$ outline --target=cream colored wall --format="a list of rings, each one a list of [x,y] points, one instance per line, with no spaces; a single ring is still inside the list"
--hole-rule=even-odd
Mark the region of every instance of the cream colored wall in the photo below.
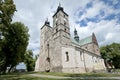
[[[62,60],[63,72],[72,73],[84,73],[85,72],[84,63],[83,65],[83,60],[80,60],[80,52],[75,50],[75,47],[69,46],[67,47],[62,47]],[[68,52],[69,57],[69,61],[66,61],[66,52]]]
[[[83,52],[80,56],[80,51],[75,51],[76,53],[75,52],[76,58],[76,67],[80,67],[83,68],[84,66],[84,59]]]
[[[92,55],[88,54],[84,52],[85,53],[82,53],[81,57],[80,55],[80,51],[76,51],[75,48],[71,47],[65,48],[67,47],[62,47],[62,61],[63,67],[84,67],[84,61],[85,61],[86,65],[85,63],[86,67],[91,68],[93,68],[93,64]],[[69,61],[66,61],[66,53],[65,53],[67,50],[69,57]],[[82,61],[81,59],[82,57]],[[84,59],[85,59],[85,60],[84,60]]]
[[[69,46],[67,47],[62,47],[62,62],[63,70],[66,72],[81,72],[79,73],[86,72],[91,72],[95,70],[105,70],[105,67],[103,59],[102,59],[94,54],[89,53],[91,52],[83,51],[81,55],[80,54],[81,49],[80,51],[76,50],[75,51],[75,47]],[[69,57],[69,61],[66,61],[66,52],[68,52]],[[79,71],[76,71],[77,70]]]
[[[69,66],[69,68],[76,67],[76,65],[75,62],[76,64],[75,59],[75,54],[74,56],[75,52],[74,48],[68,47],[62,47],[62,65],[64,68],[68,68]],[[66,61],[66,52],[68,52],[69,57],[69,61]]]

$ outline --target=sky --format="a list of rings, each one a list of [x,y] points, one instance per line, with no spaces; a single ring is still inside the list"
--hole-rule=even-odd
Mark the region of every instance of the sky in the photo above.
[[[95,33],[99,46],[102,46],[110,44],[114,42],[119,43],[120,43],[120,4],[120,0],[13,0],[16,6],[17,11],[15,13],[13,17],[13,22],[19,21],[23,23],[29,28],[29,32],[30,36],[28,48],[29,49],[33,51],[34,55],[38,54],[40,50],[40,28],[43,26],[46,19],[47,17],[50,22],[51,27],[53,22],[53,21],[52,17],[56,11],[56,10],[58,6],[60,2],[61,4],[61,5],[64,9],[64,10],[69,16],[69,20],[71,37],[73,37],[74,29],[75,28],[77,29],[80,39],[82,39],[88,36],[92,35],[93,31]]]

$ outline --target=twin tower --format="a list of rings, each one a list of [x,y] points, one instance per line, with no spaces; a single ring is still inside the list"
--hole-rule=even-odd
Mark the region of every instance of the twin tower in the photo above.
[[[44,25],[41,28],[40,45],[40,53],[38,58],[36,62],[35,69],[35,71],[39,71],[54,72],[76,72],[74,73],[90,72],[96,70],[103,70],[105,69],[104,62],[100,55],[99,50],[98,44],[96,38],[94,34],[91,34],[93,35],[85,38],[86,39],[79,40],[79,37],[75,28],[74,33],[74,39],[71,38],[70,34],[70,30],[68,17],[69,17],[67,13],[65,12],[64,11],[63,7],[60,6],[62,5],[59,5],[56,12],[53,16],[53,27],[51,27],[49,22],[46,20]],[[97,67],[98,65],[96,64],[99,64],[99,67]]]

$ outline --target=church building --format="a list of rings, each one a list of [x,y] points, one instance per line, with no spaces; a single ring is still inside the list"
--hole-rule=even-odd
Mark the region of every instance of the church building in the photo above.
[[[79,36],[76,29],[74,31],[74,38],[71,38],[70,32],[69,19],[69,15],[64,11],[63,7],[60,6],[62,5],[59,5],[56,12],[53,16],[53,26],[51,27],[49,22],[47,19],[44,24],[41,28],[40,45],[40,51],[39,56],[36,62],[35,69],[35,71],[58,72],[75,73],[83,73],[88,72],[101,71],[105,71],[106,67],[105,69],[104,61],[101,57],[99,49],[99,46],[96,38],[94,33],[90,36],[87,37],[83,39],[79,39]]]

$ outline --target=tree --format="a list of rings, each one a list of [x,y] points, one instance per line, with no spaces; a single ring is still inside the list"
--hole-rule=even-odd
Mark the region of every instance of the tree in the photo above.
[[[6,41],[6,36],[8,33],[9,28],[12,28],[10,26],[12,19],[13,16],[15,11],[16,11],[16,8],[14,2],[13,4],[13,0],[0,0],[0,74],[2,70],[3,72],[3,68],[5,64],[6,60],[5,52],[2,50],[5,45],[7,40]]]
[[[6,26],[7,27],[9,27],[10,22],[11,24],[12,18],[13,17],[15,10],[16,12],[16,7],[13,1],[14,0],[0,0],[0,24],[2,24]]]
[[[21,59],[23,58],[26,51],[26,50],[28,43],[29,38],[28,29],[25,25],[20,22],[10,23],[12,22],[12,18],[14,14],[15,10],[16,12],[16,7],[13,1],[14,0],[0,0],[0,73],[5,73],[6,70],[8,66],[9,68],[9,73],[10,71],[10,70],[20,62],[24,60]]]
[[[24,62],[25,62],[27,69],[27,71],[33,71],[35,67],[35,63],[36,59],[33,58],[33,54],[32,50],[27,50],[29,51],[26,51]]]
[[[18,63],[24,61],[22,60],[26,51],[26,50],[28,43],[29,38],[28,29],[25,25],[20,22],[14,22],[16,23],[12,23],[11,26],[11,27],[8,31],[8,33],[5,38],[6,38],[6,45],[5,43],[3,49],[2,47],[2,52],[4,52],[6,60],[5,61],[5,65],[3,67],[3,71],[5,72],[7,67],[10,67],[9,70],[10,73],[10,70],[18,64]]]
[[[108,63],[112,63],[113,64],[115,68],[120,68],[120,44],[116,43],[112,43],[111,45],[104,46],[100,48],[101,55],[105,61],[106,65]]]

